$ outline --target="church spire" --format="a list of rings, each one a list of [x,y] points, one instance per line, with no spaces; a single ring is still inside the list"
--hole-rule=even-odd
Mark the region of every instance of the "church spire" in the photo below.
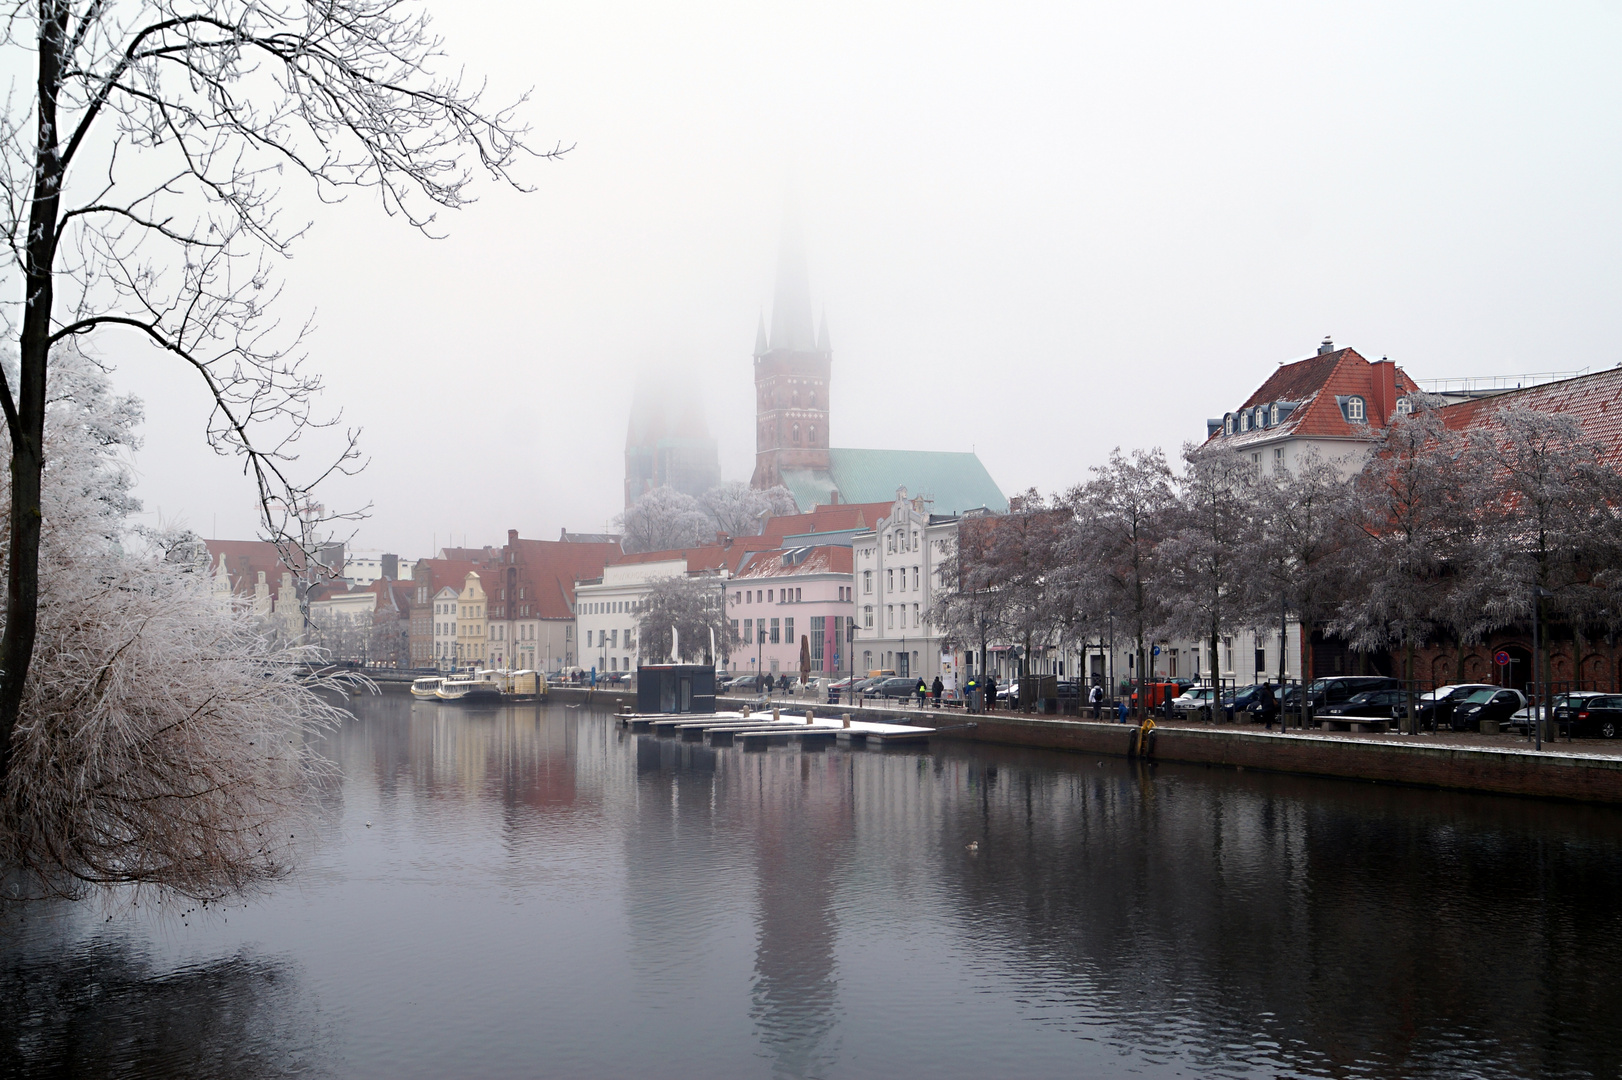
[[[808,274],[803,239],[797,215],[792,203],[785,207],[780,244],[769,348],[808,352],[815,350]]]
[[[826,357],[831,354],[826,312],[824,307],[821,317],[817,335],[816,351]]]
[[[765,355],[769,348],[763,312],[761,313],[757,325],[757,334],[753,357],[758,359]]]

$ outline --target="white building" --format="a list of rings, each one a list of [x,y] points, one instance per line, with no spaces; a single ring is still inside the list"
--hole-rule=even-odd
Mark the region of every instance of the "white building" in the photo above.
[[[442,669],[455,668],[457,633],[457,612],[458,590],[447,585],[438,591],[432,599],[432,616],[433,658],[436,666]]]
[[[878,521],[874,529],[856,534],[852,540],[856,615],[855,663],[857,672],[887,670],[932,681],[936,674],[949,675],[948,684],[955,684],[958,673],[956,656],[942,653],[943,632],[933,623],[934,607],[942,588],[941,568],[956,550],[959,517],[929,514],[922,499],[909,499],[902,487],[889,514]]]
[[[342,575],[343,580],[353,587],[363,587],[375,583],[379,578],[386,577],[396,581],[408,581],[412,579],[415,562],[390,553],[371,551],[346,551]]]
[[[688,577],[700,573],[711,575],[715,584],[717,604],[724,602],[728,573],[724,567],[695,570],[692,558],[685,556],[638,561],[635,557],[605,567],[601,579],[576,583],[576,633],[580,648],[578,665],[588,669],[595,667],[600,672],[634,671],[639,661],[660,662],[667,657],[642,657],[638,645],[637,623],[643,601],[656,582],[673,577]]]

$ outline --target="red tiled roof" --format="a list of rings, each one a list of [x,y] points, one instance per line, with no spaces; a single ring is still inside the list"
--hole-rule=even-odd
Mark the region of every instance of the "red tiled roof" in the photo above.
[[[1395,399],[1415,389],[1417,385],[1401,367],[1393,366],[1395,394],[1387,402],[1376,384],[1382,366],[1389,362],[1371,363],[1349,347],[1280,366],[1241,406],[1241,410],[1276,402],[1296,403],[1296,408],[1276,426],[1225,436],[1220,432],[1210,437],[1208,442],[1220,439],[1227,445],[1238,447],[1290,437],[1329,439],[1364,440],[1372,438],[1372,433],[1384,427],[1395,413]],[[1367,423],[1352,423],[1345,418],[1337,398],[1360,396],[1365,402]]]
[[[786,566],[781,562],[785,549],[752,553],[736,576],[741,579],[790,577],[800,575],[831,573],[851,574],[853,570],[853,549],[845,546],[828,545],[814,547],[802,561]]]
[[[894,504],[890,502],[874,503],[845,503],[820,506],[805,514],[775,516],[768,518],[763,531],[763,536],[779,538],[790,535],[844,531],[870,528],[880,518],[886,515]]]
[[[572,617],[576,581],[601,576],[605,564],[621,554],[617,543],[597,542],[525,540],[514,536],[519,580],[535,599],[534,615],[546,619],[566,619]]]
[[[1569,415],[1579,423],[1586,438],[1598,443],[1608,461],[1622,465],[1622,369],[1613,368],[1587,375],[1442,407],[1438,414],[1453,430],[1479,430],[1489,428],[1499,410],[1512,406],[1523,406],[1545,412]]]
[[[276,544],[257,540],[206,540],[205,544],[210,556],[211,570],[218,567],[221,556],[225,557],[226,568],[233,593],[251,596],[257,582],[257,573],[265,572],[267,584],[274,595],[284,571],[298,573],[304,562],[295,548],[291,564],[284,560],[281,550]]]

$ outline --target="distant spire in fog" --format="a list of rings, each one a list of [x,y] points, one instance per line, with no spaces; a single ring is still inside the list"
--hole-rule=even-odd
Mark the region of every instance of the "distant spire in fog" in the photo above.
[[[795,351],[812,352],[817,346],[814,336],[808,272],[802,233],[794,206],[790,203],[785,209],[780,242],[776,287],[769,345],[772,350],[784,349]]]
[[[753,355],[757,359],[765,355],[769,348],[763,312],[757,324],[757,337]]]

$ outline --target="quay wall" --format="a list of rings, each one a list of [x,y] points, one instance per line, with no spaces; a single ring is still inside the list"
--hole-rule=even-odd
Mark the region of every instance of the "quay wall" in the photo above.
[[[1412,785],[1622,805],[1622,756],[1365,740],[1301,733],[1270,733],[1217,728],[1162,727],[1155,730],[1152,760],[1272,771]],[[942,737],[1118,756],[1127,755],[1132,725],[992,714],[975,716],[976,728],[942,732]]]

